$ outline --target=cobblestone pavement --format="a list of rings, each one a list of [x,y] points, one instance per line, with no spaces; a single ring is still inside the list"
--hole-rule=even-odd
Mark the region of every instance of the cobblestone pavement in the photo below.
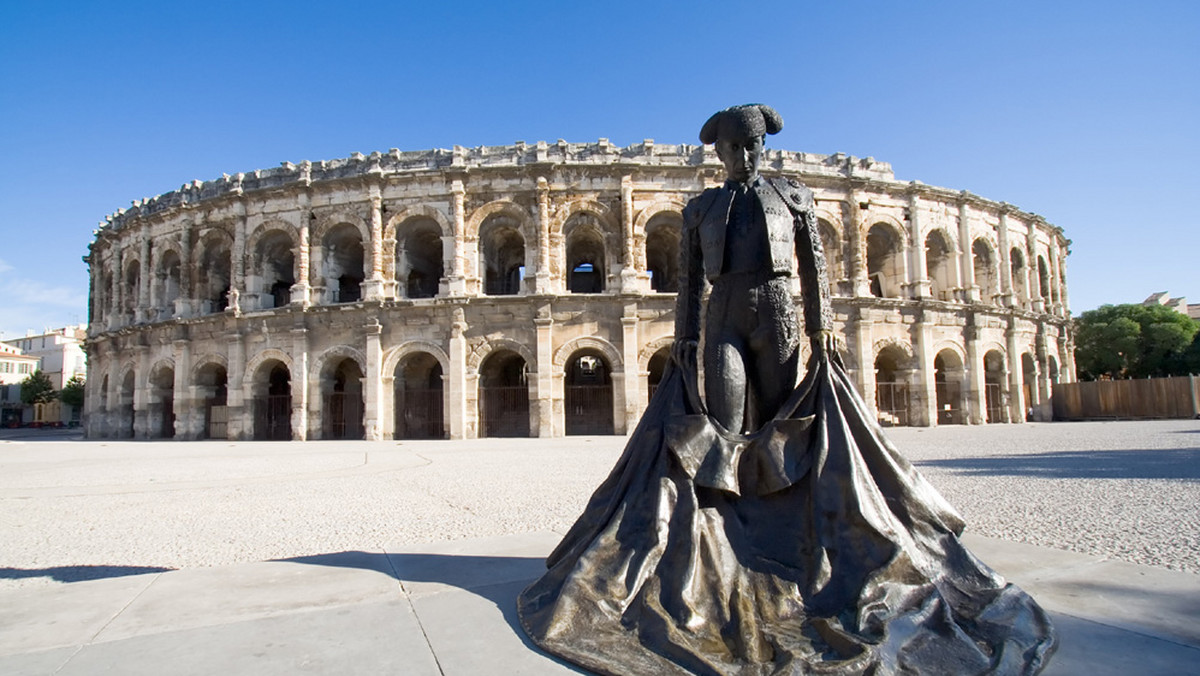
[[[0,589],[51,584],[155,570],[209,566],[551,529],[564,532],[582,510],[589,495],[610,470],[623,446],[624,437],[362,442],[164,442],[78,441],[67,435],[0,437]],[[967,519],[969,532],[1200,574],[1200,421],[1142,422],[1070,423],[892,429],[888,435]]]

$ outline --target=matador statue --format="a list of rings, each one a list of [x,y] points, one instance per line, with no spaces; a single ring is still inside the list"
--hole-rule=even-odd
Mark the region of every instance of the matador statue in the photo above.
[[[540,648],[601,674],[792,674],[887,675],[1038,674],[1057,645],[1052,624],[1034,600],[974,557],[960,542],[963,519],[891,444],[845,372],[833,338],[829,289],[811,190],[794,180],[760,176],[764,137],[783,128],[780,114],[765,105],[749,104],[718,111],[701,128],[700,141],[714,144],[728,176],[723,185],[705,190],[685,206],[673,360],[616,465],[547,562],[547,572],[519,595],[521,627]],[[793,253],[798,261],[804,329],[812,348],[803,379],[798,384],[800,328],[795,307]]]

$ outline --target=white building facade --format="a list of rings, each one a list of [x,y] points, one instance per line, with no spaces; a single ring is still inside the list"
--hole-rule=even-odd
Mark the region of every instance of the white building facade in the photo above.
[[[194,182],[109,217],[90,246],[89,370],[85,426],[89,437],[276,439],[525,436],[626,433],[636,423],[664,367],[672,340],[681,212],[687,200],[724,179],[723,169],[710,147],[642,143],[620,149],[603,139],[593,144],[548,143],[361,155]],[[813,189],[834,293],[835,320],[848,368],[884,423],[906,425],[1010,423],[1046,414],[1051,383],[1074,375],[1065,271],[1069,242],[1059,228],[1015,207],[958,191],[895,180],[889,165],[868,159],[768,150],[762,173],[796,178]]]

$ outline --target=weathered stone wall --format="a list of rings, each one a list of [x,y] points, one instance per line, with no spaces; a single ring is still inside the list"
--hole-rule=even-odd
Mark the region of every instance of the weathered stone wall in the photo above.
[[[87,433],[92,437],[388,438],[415,434],[467,438],[488,434],[560,435],[585,430],[623,434],[636,424],[672,335],[680,211],[688,199],[724,177],[712,149],[652,143],[617,148],[603,139],[595,144],[538,144],[379,154],[295,165],[188,184],[110,216],[97,232],[87,257],[91,273]],[[900,393],[880,419],[907,424],[1022,421],[1030,409],[1041,416],[1052,381],[1074,379],[1065,272],[1069,240],[1038,216],[964,192],[895,181],[889,166],[872,160],[769,150],[763,172],[799,178],[815,191],[844,356],[862,391]],[[438,409],[435,431],[413,427]]]

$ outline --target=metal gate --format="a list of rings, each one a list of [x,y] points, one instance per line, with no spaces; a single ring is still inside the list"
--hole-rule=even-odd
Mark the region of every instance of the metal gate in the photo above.
[[[205,425],[205,434],[207,439],[227,439],[228,407],[224,404],[220,404],[214,403],[218,400],[209,400],[206,402]]]
[[[291,400],[291,395],[268,395],[254,400],[255,415],[254,436],[255,440],[291,440],[290,422]]]
[[[937,424],[965,424],[963,413],[961,397],[961,384],[957,382],[947,382],[943,381],[935,384],[935,399],[937,406]]]
[[[326,429],[330,439],[360,439],[364,438],[362,420],[363,410],[361,398],[354,393],[340,392],[333,392],[328,395],[325,403],[326,421]]]
[[[883,426],[909,426],[909,407],[908,384],[903,382],[884,381],[876,383],[876,402],[878,421]]]
[[[529,398],[527,386],[487,386],[480,389],[481,427],[483,437],[529,437]]]
[[[159,405],[160,423],[160,427],[159,434],[160,438],[169,439],[174,438],[175,434],[175,415],[173,409],[173,397],[164,397]]]
[[[395,422],[395,439],[441,439],[445,437],[443,410],[443,390],[439,388],[428,388],[426,389],[400,389],[396,391]]]
[[[613,398],[611,385],[574,385],[565,387],[565,434],[570,435],[610,435],[614,433],[613,416]]]
[[[1001,385],[997,383],[985,383],[985,400],[987,412],[987,423],[999,423],[1004,422],[1002,395]]]

